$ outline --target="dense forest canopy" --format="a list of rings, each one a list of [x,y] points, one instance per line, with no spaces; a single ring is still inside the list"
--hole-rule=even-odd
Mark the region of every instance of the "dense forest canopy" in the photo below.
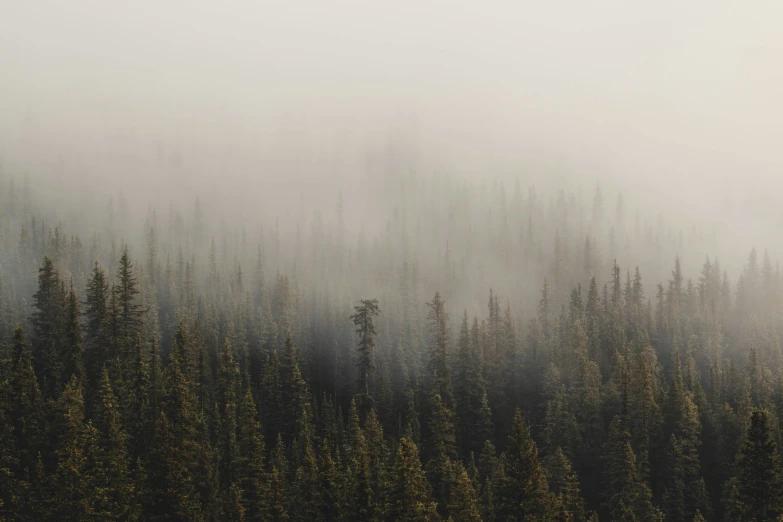
[[[529,522],[783,522],[783,275],[780,270],[783,112],[783,2],[629,2],[625,0],[449,2],[435,0],[215,1],[0,0],[0,487],[0,521]]]
[[[772,520],[783,513],[779,454],[783,410],[781,269],[765,250],[748,252],[742,271],[732,278],[716,258],[706,255],[694,271],[695,258],[716,244],[711,235],[642,217],[622,196],[595,185],[588,191],[542,191],[530,184],[407,173],[383,178],[385,202],[366,225],[346,222],[351,204],[338,188],[327,209],[301,207],[293,227],[280,221],[228,224],[199,197],[183,207],[147,205],[142,219],[129,211],[130,202],[121,194],[61,216],[38,195],[37,181],[5,170],[0,185],[0,286],[2,515],[9,520],[567,520]]]

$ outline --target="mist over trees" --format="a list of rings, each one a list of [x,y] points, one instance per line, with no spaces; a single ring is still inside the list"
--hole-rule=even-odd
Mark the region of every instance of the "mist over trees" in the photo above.
[[[783,515],[783,490],[779,446],[783,411],[783,283],[778,263],[764,249],[748,252],[741,272],[729,273],[710,252],[717,242],[713,235],[647,215],[605,187],[539,189],[532,179],[481,180],[408,172],[385,175],[372,190],[333,191],[321,208],[302,204],[294,221],[227,221],[204,197],[163,206],[117,194],[101,202],[86,199],[79,213],[46,204],[45,181],[5,169],[0,180],[0,515],[7,520],[490,520],[672,520],[774,520]],[[377,201],[373,216],[363,210],[368,201]]]

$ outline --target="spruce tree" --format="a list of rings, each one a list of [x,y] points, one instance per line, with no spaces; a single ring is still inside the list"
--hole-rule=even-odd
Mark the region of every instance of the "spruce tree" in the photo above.
[[[43,407],[37,379],[34,373],[31,360],[31,354],[24,329],[19,324],[14,331],[12,350],[11,371],[8,394],[6,420],[12,428],[11,434],[17,453],[18,463],[14,473],[21,477],[32,475],[37,464],[39,443],[42,437],[42,421]]]
[[[461,324],[456,357],[457,374],[455,380],[454,394],[458,420],[457,425],[458,443],[464,453],[479,452],[485,440],[490,438],[493,430],[485,383],[481,371],[481,356],[479,352],[478,342],[473,340],[468,327],[468,317],[466,311]]]
[[[779,457],[776,444],[770,431],[768,414],[766,410],[755,409],[752,413],[744,442],[737,457],[737,475],[734,480],[730,492],[731,507],[729,514],[733,520],[746,521],[774,520],[783,513],[783,495]]]
[[[375,368],[374,359],[374,350],[375,342],[374,338],[377,333],[374,326],[373,318],[379,315],[378,303],[377,299],[363,299],[358,306],[354,306],[354,313],[350,318],[356,328],[356,333],[359,337],[358,352],[356,365],[358,369],[358,381],[357,385],[358,393],[364,398],[363,402],[370,400],[371,380],[373,372]]]
[[[69,382],[72,375],[76,376],[78,380],[83,381],[84,377],[84,353],[82,333],[80,319],[79,303],[74,286],[73,280],[71,280],[65,306],[64,325],[64,335],[63,344],[60,357],[61,357],[62,374],[60,378],[60,382]]]
[[[45,398],[56,399],[61,391],[62,364],[60,350],[64,336],[65,302],[64,287],[51,259],[47,256],[39,270],[37,291],[33,296],[33,305],[35,309],[31,318],[34,334],[34,366]]]
[[[427,522],[439,520],[435,503],[432,498],[429,485],[421,467],[418,450],[414,442],[408,438],[402,437],[399,442],[390,479],[388,494],[389,502],[389,519],[401,522]]]
[[[445,303],[437,291],[432,301],[428,303],[429,310],[428,317],[430,338],[429,347],[430,358],[428,363],[430,392],[431,396],[439,395],[445,406],[451,409],[453,404],[451,385],[448,322],[448,315],[445,309]]]
[[[98,448],[98,431],[90,424],[85,422],[84,400],[82,385],[74,375],[58,400],[57,408],[59,412],[57,421],[58,431],[58,445],[55,452],[56,460],[56,468],[51,479],[52,490],[54,494],[49,507],[52,519],[63,520],[83,520],[93,516],[103,516],[106,514],[98,509],[101,504],[101,493],[96,480],[96,473],[102,471],[102,462],[95,458]]]
[[[529,428],[523,420],[521,411],[517,408],[513,421],[507,444],[507,448],[501,458],[503,470],[502,474],[494,485],[495,491],[496,516],[501,520],[513,521],[532,520],[545,520],[553,515],[554,500],[550,494],[545,471],[539,461],[536,443],[532,440]]]
[[[453,480],[450,485],[449,491],[448,510],[449,518],[455,522],[480,522],[481,519],[478,507],[478,499],[471,480],[465,468],[458,460],[453,466]]]
[[[0,520],[6,520],[16,516],[21,519],[24,508],[24,498],[27,492],[27,485],[22,479],[23,475],[20,473],[18,451],[13,434],[13,423],[8,414],[11,409],[11,387],[8,379],[1,379],[0,384]]]
[[[641,478],[638,471],[635,454],[632,449],[627,424],[627,418],[616,416],[612,422],[606,444],[605,457],[606,494],[608,501],[606,506],[608,514],[618,519],[630,513],[639,518],[658,517],[658,513],[651,503],[651,493],[648,486]]]
[[[100,381],[102,369],[108,362],[110,355],[110,346],[107,334],[109,289],[109,285],[106,279],[106,275],[96,261],[90,278],[87,283],[86,298],[84,305],[84,314],[86,319],[84,331],[85,353],[85,367],[91,387],[96,387]]]
[[[238,431],[239,461],[237,465],[238,484],[243,492],[242,499],[246,520],[251,521],[259,521],[266,520],[271,516],[267,478],[265,467],[265,445],[261,425],[258,419],[258,412],[251,392],[249,389],[243,398],[239,412]]]
[[[127,344],[135,341],[142,325],[142,318],[145,312],[144,308],[137,301],[140,291],[137,277],[134,273],[133,264],[131,263],[127,246],[123,250],[119,263],[118,271],[117,275],[118,283],[115,287],[120,315],[120,335],[123,343]]]
[[[192,456],[185,452],[192,443],[187,443],[183,448],[183,442],[175,432],[173,424],[169,421],[165,412],[161,411],[157,421],[147,469],[148,479],[147,487],[150,492],[149,504],[144,508],[151,521],[178,520],[202,520],[202,504],[190,471],[192,464]]]
[[[567,456],[563,453],[562,449],[558,447],[551,456],[546,459],[546,467],[551,491],[557,496],[557,509],[561,512],[556,516],[560,520],[582,522],[588,520],[584,501],[581,496],[579,480],[570,463]]]
[[[101,469],[97,470],[96,486],[102,493],[101,498],[103,502],[99,509],[108,520],[124,520],[136,518],[139,514],[139,508],[136,504],[136,494],[134,490],[134,483],[129,468],[127,450],[127,435],[121,423],[121,414],[120,405],[112,387],[108,372],[105,368],[99,393],[99,401],[96,406],[95,425],[100,445]]]

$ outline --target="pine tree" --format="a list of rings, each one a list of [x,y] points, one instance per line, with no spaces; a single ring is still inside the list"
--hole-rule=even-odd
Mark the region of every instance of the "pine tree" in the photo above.
[[[11,408],[11,386],[8,379],[1,379],[0,384],[0,520],[4,521],[15,517],[22,518],[24,503],[23,499],[27,492],[27,485],[22,479],[19,467],[18,451],[14,437],[12,420],[9,415]]]
[[[117,276],[119,282],[115,289],[117,296],[120,314],[120,335],[123,342],[127,344],[136,340],[142,324],[142,318],[145,312],[144,308],[137,301],[137,297],[140,292],[139,289],[138,278],[134,275],[133,265],[130,260],[127,245],[123,250],[120,260]]]
[[[84,304],[84,313],[86,320],[84,333],[85,349],[85,365],[90,388],[96,387],[100,380],[103,367],[108,363],[110,346],[107,334],[109,287],[105,274],[96,261],[90,278],[87,283],[86,300]]]
[[[225,519],[234,522],[245,522],[246,518],[246,512],[243,504],[242,491],[236,484],[231,484],[227,497],[224,509],[224,513]]]
[[[454,433],[453,414],[442,401],[440,395],[436,395],[432,398],[430,428],[431,433],[428,447],[430,456],[426,466],[426,471],[433,489],[434,497],[438,504],[440,513],[445,514],[448,501],[448,493],[450,485],[454,480],[453,473],[453,462],[456,458],[456,445]]]
[[[616,519],[621,519],[630,512],[638,518],[653,517],[659,516],[651,502],[651,493],[647,484],[642,481],[637,469],[636,458],[631,446],[626,417],[615,416],[611,425],[607,442],[605,455],[606,459],[605,471],[606,477],[607,511]]]
[[[100,446],[100,467],[97,471],[96,486],[102,493],[101,497],[102,503],[97,508],[107,520],[121,520],[134,519],[139,513],[135,500],[134,483],[129,470],[127,450],[127,435],[121,424],[120,404],[113,390],[108,372],[105,368],[99,394],[100,399],[96,407],[95,424],[97,429]]]
[[[82,381],[84,377],[84,349],[82,343],[82,334],[80,320],[79,303],[74,286],[73,280],[71,280],[66,302],[64,322],[64,331],[65,335],[61,355],[62,375],[59,382],[68,382],[71,376],[75,375],[78,380]]]
[[[338,467],[332,456],[328,442],[322,440],[317,463],[318,468],[317,503],[318,515],[321,520],[339,520],[342,515],[344,504],[339,486]]]
[[[701,424],[698,410],[693,401],[691,393],[685,390],[679,360],[679,350],[675,347],[674,356],[674,374],[667,399],[665,415],[669,432],[674,438],[669,444],[669,458],[670,472],[666,474],[666,486],[671,495],[682,495],[682,511],[677,501],[673,505],[677,506],[668,516],[674,520],[689,520],[699,511],[707,514],[709,504],[706,488],[701,472],[700,452],[701,444]]]
[[[580,493],[580,487],[578,478],[562,449],[558,447],[551,456],[546,459],[546,465],[550,488],[557,497],[557,507],[560,511],[557,519],[566,521],[581,522],[587,520],[586,508]]]
[[[436,505],[432,498],[429,485],[422,470],[417,447],[412,440],[402,437],[399,442],[391,476],[388,494],[389,500],[389,520],[404,522],[436,521],[440,519],[437,514]]]
[[[553,499],[549,491],[545,472],[539,461],[536,443],[531,439],[529,427],[523,421],[521,411],[517,409],[514,418],[506,450],[501,458],[503,471],[495,486],[496,517],[500,520],[545,520],[553,515]]]
[[[449,518],[455,522],[481,522],[478,506],[478,500],[471,480],[465,468],[458,460],[454,465],[453,476],[453,481],[450,485],[448,507]]]
[[[277,350],[274,350],[271,355],[267,355],[263,370],[261,385],[262,396],[265,397],[261,404],[262,406],[262,418],[264,419],[265,437],[271,440],[275,440],[278,434],[284,432],[284,419],[285,413],[282,390],[280,363]]]
[[[18,466],[15,470],[15,474],[20,477],[32,475],[37,464],[39,443],[42,436],[42,402],[37,380],[32,367],[31,354],[24,329],[19,325],[15,329],[13,338],[10,383],[8,395],[6,419],[12,428],[11,434],[17,452]]]
[[[430,335],[429,351],[430,355],[428,367],[431,395],[440,395],[441,399],[450,410],[453,404],[449,358],[448,314],[445,310],[445,303],[437,291],[432,301],[428,303],[429,309],[428,316]]]
[[[39,270],[37,291],[33,296],[34,311],[31,318],[34,334],[34,367],[41,383],[42,390],[44,397],[54,399],[59,395],[61,388],[62,363],[60,359],[59,348],[64,337],[65,301],[64,289],[58,273],[51,259],[47,255],[44,259],[43,265]]]
[[[237,398],[239,386],[239,370],[233,359],[232,346],[227,338],[219,355],[216,389],[216,398],[218,407],[219,421],[218,431],[220,454],[220,483],[226,491],[224,493],[229,494],[228,487],[237,481],[237,466],[239,458],[239,447],[237,441]]]
[[[100,491],[97,487],[95,473],[99,471],[102,464],[94,458],[98,447],[98,433],[91,424],[85,424],[83,389],[80,382],[73,376],[58,401],[59,416],[58,421],[58,446],[55,453],[57,461],[56,468],[52,478],[52,490],[56,493],[51,502],[51,514],[55,520],[82,520],[95,515],[102,516],[102,512],[95,510],[100,504]]]
[[[459,446],[464,453],[479,452],[485,440],[491,437],[493,428],[484,379],[481,373],[481,356],[479,352],[478,340],[473,340],[468,327],[468,317],[465,311],[460,329],[456,363],[458,373],[455,382],[455,405],[457,409],[457,429]]]
[[[311,439],[302,442],[302,455],[300,459],[300,464],[294,473],[292,488],[296,493],[296,499],[292,502],[290,511],[291,519],[295,521],[307,522],[313,520],[319,520],[318,514],[321,503],[319,483],[319,472],[317,460]]]
[[[161,411],[157,421],[148,466],[148,489],[150,493],[150,502],[145,508],[145,512],[152,521],[175,520],[202,520],[202,508],[199,495],[190,472],[191,456],[180,452],[180,442],[172,424],[168,419],[165,412]]]
[[[365,422],[364,435],[367,447],[368,468],[370,489],[373,495],[370,513],[372,518],[381,519],[385,509],[382,493],[388,479],[388,450],[382,427],[374,410],[370,410]]]
[[[252,394],[249,389],[245,395],[239,412],[238,431],[239,461],[237,465],[238,483],[243,492],[242,501],[247,521],[259,521],[266,520],[271,517],[267,485],[267,476],[265,470],[265,445],[261,425],[258,419],[258,414]]]
[[[193,389],[193,384],[182,371],[182,347],[176,342],[163,375],[163,397],[161,412],[155,427],[155,435],[147,466],[150,488],[153,492],[154,498],[151,510],[157,517],[164,518],[172,515],[189,517],[194,520],[201,519],[202,511],[210,507],[209,501],[215,493],[211,480],[211,448],[203,435],[204,422],[196,408],[196,399]]]
[[[747,521],[774,520],[783,513],[783,491],[781,487],[781,469],[776,444],[770,432],[768,414],[766,410],[755,409],[752,413],[745,439],[737,458],[737,475],[734,480],[730,492],[731,507],[729,514],[733,520]]]
[[[378,303],[377,299],[363,299],[358,306],[354,306],[354,313],[350,318],[353,323],[356,327],[356,333],[359,337],[357,363],[359,380],[358,383],[358,393],[364,397],[364,401],[370,401],[371,378],[375,368],[374,359],[374,352],[375,343],[374,336],[377,334],[374,327],[373,318],[379,315]]]

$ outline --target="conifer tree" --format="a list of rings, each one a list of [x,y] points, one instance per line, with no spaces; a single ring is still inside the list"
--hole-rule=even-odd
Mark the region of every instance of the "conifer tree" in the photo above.
[[[73,376],[58,401],[59,416],[58,421],[58,444],[55,454],[57,463],[51,482],[54,496],[49,507],[52,519],[63,520],[82,520],[92,516],[100,516],[105,513],[98,511],[101,498],[95,474],[101,470],[102,462],[95,458],[98,447],[98,434],[94,427],[84,421],[84,401],[81,383]]]
[[[481,522],[478,506],[478,500],[471,480],[465,468],[458,460],[454,465],[453,476],[453,482],[450,484],[448,508],[449,518],[455,522]]]
[[[353,323],[356,327],[356,333],[359,337],[358,352],[356,365],[358,369],[358,382],[357,384],[358,392],[366,401],[370,400],[371,379],[375,367],[374,360],[375,335],[377,334],[374,327],[373,318],[379,315],[378,303],[377,299],[363,299],[358,306],[354,306],[354,313],[350,318]]]
[[[445,303],[437,291],[432,301],[428,303],[429,309],[428,316],[430,335],[429,351],[430,356],[428,364],[431,396],[439,395],[445,406],[451,409],[453,404],[450,372],[449,353],[448,315],[445,309]]]
[[[175,432],[173,424],[169,421],[165,412],[161,411],[157,421],[148,466],[148,489],[150,493],[150,500],[145,510],[151,520],[202,520],[202,505],[190,471],[192,456],[182,453],[179,438]]]
[[[636,458],[631,446],[630,437],[627,426],[627,419],[616,415],[611,425],[606,446],[606,462],[605,467],[607,495],[608,499],[607,508],[612,517],[619,519],[631,513],[638,518],[659,516],[651,501],[651,493],[647,484],[642,481],[637,469]]]
[[[14,473],[19,477],[32,475],[37,464],[38,456],[38,444],[42,436],[42,404],[38,383],[32,367],[31,354],[24,329],[19,325],[15,329],[13,338],[11,368],[6,415],[6,420],[12,428],[11,434],[17,454],[18,463]]]
[[[265,468],[265,444],[256,406],[251,391],[247,390],[241,404],[239,413],[238,428],[239,461],[237,465],[238,484],[243,493],[242,502],[245,511],[246,521],[258,521],[267,520],[271,515],[268,495],[267,480]]]
[[[454,480],[453,473],[453,462],[456,458],[456,446],[453,422],[453,414],[443,403],[439,395],[435,395],[432,399],[431,410],[429,452],[430,457],[426,465],[426,470],[433,488],[434,497],[439,506],[439,510],[442,514],[446,512],[446,508],[448,501],[448,493],[450,485]]]
[[[110,346],[107,336],[109,285],[106,279],[106,275],[96,261],[90,278],[87,283],[86,298],[84,305],[84,314],[86,319],[84,332],[85,350],[85,365],[90,386],[95,387],[100,381],[102,369],[108,363]]]
[[[457,426],[458,440],[460,447],[464,453],[480,451],[484,441],[491,437],[493,428],[484,379],[481,373],[481,358],[478,345],[478,339],[473,340],[468,327],[468,317],[466,311],[461,322],[456,361],[457,373],[455,381],[455,401],[458,421]]]
[[[64,289],[58,273],[51,259],[48,256],[44,258],[43,265],[39,270],[37,291],[33,296],[33,305],[35,309],[31,318],[34,334],[34,367],[41,383],[42,390],[44,397],[53,399],[59,396],[62,371],[62,364],[59,351],[64,335],[65,301]]]
[[[239,384],[238,368],[234,361],[230,342],[227,338],[219,355],[216,389],[216,397],[218,408],[219,420],[220,482],[226,494],[230,494],[228,488],[237,481],[237,467],[239,458],[239,449],[237,441],[237,399]]]
[[[727,514],[734,520],[743,521],[774,520],[783,513],[783,491],[781,487],[781,469],[776,444],[770,432],[768,411],[755,409],[752,413],[748,429],[737,459],[737,474],[730,487],[730,508]]]
[[[96,486],[102,493],[100,497],[103,502],[97,509],[109,520],[122,520],[133,519],[139,515],[139,508],[136,504],[136,497],[133,480],[129,470],[127,450],[127,435],[121,423],[120,405],[112,387],[108,372],[104,369],[95,418],[95,423],[100,445],[101,469],[96,470]]]
[[[28,485],[23,482],[19,467],[18,452],[13,434],[13,423],[8,414],[11,409],[11,387],[8,379],[1,379],[0,384],[0,520],[7,520],[15,516],[22,518],[24,507],[24,499]]]
[[[545,520],[554,514],[553,498],[549,491],[545,472],[539,461],[536,443],[531,438],[529,428],[523,420],[521,412],[517,409],[509,436],[506,450],[501,458],[503,472],[494,485],[495,493],[496,516],[501,520],[515,521],[528,520]]]
[[[264,399],[261,404],[262,406],[262,417],[264,420],[265,436],[272,440],[276,439],[277,434],[284,432],[284,418],[285,414],[282,390],[280,363],[277,350],[274,350],[271,355],[267,354],[261,382],[261,389]]]
[[[546,459],[546,465],[550,488],[557,497],[556,507],[559,511],[558,519],[576,522],[587,521],[587,515],[584,501],[581,496],[579,480],[562,448],[557,448],[553,454]]]
[[[289,520],[286,505],[285,493],[286,489],[285,478],[283,477],[275,464],[273,464],[269,476],[268,482],[270,515],[268,520],[278,522]]]
[[[402,437],[399,442],[391,476],[388,494],[389,500],[389,519],[401,522],[426,522],[439,520],[435,503],[432,498],[429,485],[421,467],[418,450],[412,440]]]
[[[140,292],[137,276],[134,274],[133,265],[130,260],[127,245],[123,250],[119,263],[118,271],[117,275],[118,283],[115,287],[120,315],[120,329],[119,333],[123,342],[126,344],[135,341],[142,325],[142,318],[145,312],[142,306],[137,301],[137,297]]]

